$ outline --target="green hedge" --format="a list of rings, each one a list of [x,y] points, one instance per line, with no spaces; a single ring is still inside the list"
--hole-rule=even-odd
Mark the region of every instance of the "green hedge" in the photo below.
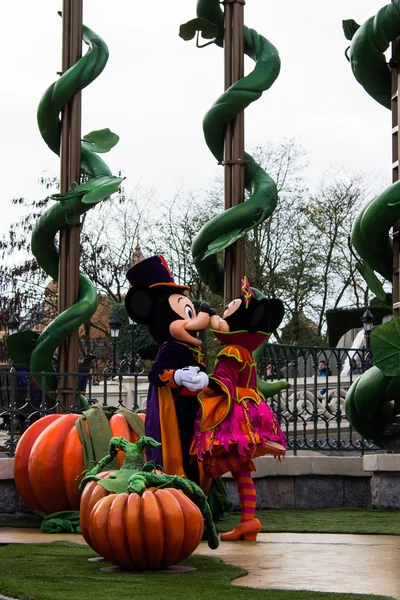
[[[349,330],[362,327],[361,317],[366,309],[364,308],[359,308],[355,309],[334,309],[326,311],[328,342],[330,347],[336,347],[341,337]],[[370,306],[369,308],[374,317],[374,326],[381,324],[383,317],[392,314],[392,309],[388,306]]]

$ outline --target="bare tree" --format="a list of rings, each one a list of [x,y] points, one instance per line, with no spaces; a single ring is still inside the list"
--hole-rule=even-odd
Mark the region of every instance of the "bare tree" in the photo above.
[[[325,323],[325,315],[328,308],[338,307],[340,303],[347,302],[354,307],[364,306],[368,296],[367,288],[355,267],[355,259],[349,248],[348,242],[355,217],[364,201],[367,195],[365,176],[358,174],[349,176],[344,170],[340,170],[323,181],[317,193],[311,197],[304,210],[311,226],[314,230],[319,243],[319,251],[323,258],[316,272],[320,284],[318,326],[318,332],[320,336]]]
[[[342,169],[325,179],[317,191],[310,194],[305,177],[306,152],[296,140],[291,139],[279,144],[260,145],[252,150],[253,156],[277,183],[279,199],[272,217],[250,233],[246,240],[246,273],[252,285],[260,289],[267,295],[281,298],[285,304],[287,319],[292,323],[291,332],[296,336],[303,318],[316,323],[317,335],[322,340],[324,332],[326,309],[340,306],[363,306],[369,292],[355,268],[355,261],[348,245],[348,238],[354,218],[368,193],[364,177],[360,175],[349,176]],[[222,310],[222,299],[212,294],[199,277],[192,260],[191,245],[203,225],[223,210],[223,187],[219,178],[209,192],[177,191],[173,199],[155,200],[156,194],[137,186],[132,194],[121,193],[117,198],[103,203],[84,217],[81,238],[81,266],[107,302],[120,304],[128,287],[126,272],[132,263],[135,250],[139,242],[145,257],[158,253],[164,254],[177,281],[191,286],[192,299],[199,302],[206,300],[218,310]],[[7,299],[18,295],[20,308],[30,326],[43,318],[43,313],[55,309],[56,291],[29,252],[30,235],[35,221],[50,203],[48,198],[35,203],[17,199],[12,202],[24,205],[29,212],[10,228],[10,233],[0,241],[2,256],[0,295]],[[93,329],[106,333],[108,323],[91,321],[85,327],[87,341],[93,336]]]

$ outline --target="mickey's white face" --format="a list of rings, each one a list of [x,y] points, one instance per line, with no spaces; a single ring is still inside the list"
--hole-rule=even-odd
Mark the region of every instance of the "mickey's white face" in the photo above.
[[[173,294],[167,298],[172,309],[177,314],[177,319],[170,324],[170,334],[176,339],[190,344],[196,346],[200,346],[202,342],[197,336],[198,332],[207,329],[210,321],[209,313],[201,312],[197,315],[193,304],[189,298],[182,294]]]
[[[184,295],[178,294],[174,294],[169,297],[169,303],[173,311],[178,315],[185,320],[191,320],[196,317],[196,313],[195,308],[191,300]]]

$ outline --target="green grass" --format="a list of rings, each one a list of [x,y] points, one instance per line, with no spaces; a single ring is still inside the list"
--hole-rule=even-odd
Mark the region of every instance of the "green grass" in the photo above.
[[[254,589],[229,585],[232,580],[245,574],[246,570],[224,563],[216,557],[193,556],[186,560],[184,564],[195,567],[197,571],[189,573],[166,574],[160,573],[125,573],[121,572],[105,573],[99,570],[103,566],[109,566],[109,563],[89,563],[87,559],[96,555],[89,547],[63,542],[54,542],[50,544],[12,545],[0,547],[0,594],[26,600],[96,600],[100,599],[115,600],[209,600],[314,600],[371,600],[375,598],[382,600],[389,600],[388,597],[367,595],[340,594],[299,591]]]
[[[297,509],[265,510],[257,511],[256,516],[261,520],[263,532],[321,533],[366,534],[379,534],[400,535],[400,511],[384,509],[374,509],[335,509],[301,510]],[[240,520],[240,513],[230,513],[226,521],[222,521],[216,524],[219,531],[230,531]]]
[[[184,599],[197,600],[211,598],[219,600],[231,599],[233,592],[236,600],[332,600],[371,600],[378,596],[323,593],[282,590],[258,590],[230,585],[230,581],[245,574],[245,570],[221,562],[219,558],[196,556],[190,557],[184,564],[196,567],[196,573],[168,575],[158,573],[151,574],[101,573],[99,563],[88,563],[87,558],[95,555],[91,549],[73,544],[52,542],[44,545],[11,545],[0,547],[0,593],[25,600],[73,600],[105,598],[109,600],[127,600],[133,598],[160,600],[177,600]],[[303,510],[282,509],[257,511],[257,516],[262,524],[264,532],[352,533],[400,535],[400,511],[380,509],[335,509]],[[15,527],[39,527],[39,522],[26,519],[0,521],[0,526]],[[240,520],[240,513],[231,513],[226,520],[217,524],[220,532],[232,529]]]
[[[379,534],[400,535],[400,511],[384,509],[374,509],[335,509],[301,510],[297,509],[265,510],[257,511],[256,516],[261,520],[263,532],[336,533],[359,534]],[[29,527],[36,528],[40,527],[40,522],[26,519],[10,520],[0,520],[0,527]],[[230,513],[227,519],[217,523],[218,530],[222,532],[231,530],[240,520],[240,513]]]

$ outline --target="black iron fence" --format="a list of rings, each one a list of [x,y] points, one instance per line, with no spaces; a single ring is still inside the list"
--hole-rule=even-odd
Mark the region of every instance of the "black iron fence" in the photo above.
[[[286,435],[288,447],[294,454],[306,450],[318,451],[327,454],[365,453],[374,449],[373,445],[356,433],[346,419],[344,401],[346,392],[354,380],[373,363],[370,350],[364,349],[303,347],[268,344],[258,366],[258,371],[261,378],[271,381],[284,378],[290,384],[289,388],[281,391],[268,400],[278,416],[280,424]],[[64,409],[60,385],[49,398],[35,383],[31,373],[22,365],[0,365],[0,454],[13,456],[20,436],[31,423],[45,415]],[[89,403],[99,402],[104,405],[122,406],[134,410],[145,408],[147,385],[147,373],[106,372],[98,373],[88,371],[72,374],[72,411],[79,412],[79,395],[84,394]],[[59,383],[65,372],[57,375]],[[38,375],[44,380],[47,374]]]
[[[54,372],[37,374],[29,372],[25,366],[16,364],[2,364],[0,368],[0,454],[13,456],[19,438],[22,434],[31,424],[45,415],[60,412],[81,412],[82,406],[81,394],[90,405],[99,402],[104,406],[109,405],[117,407],[123,406],[132,410],[142,409],[145,404],[144,399],[147,392],[147,374],[141,372],[128,373],[110,371],[98,373],[87,370],[76,373],[56,373],[57,389],[48,394],[44,393],[46,377],[50,375],[55,376]],[[71,401],[66,408],[64,397],[61,391],[61,382],[67,375],[71,384],[69,397]],[[40,388],[34,381],[41,382]]]
[[[271,398],[270,403],[277,414],[282,427],[286,434],[288,447],[295,454],[301,450],[311,450],[325,453],[346,454],[357,452],[363,454],[377,448],[354,431],[345,416],[345,398],[347,390],[356,379],[373,364],[371,349],[306,347],[295,345],[291,346],[268,344],[265,349],[263,357],[258,364],[258,372],[260,377],[268,381],[284,379],[290,384],[289,388],[281,391]]]

